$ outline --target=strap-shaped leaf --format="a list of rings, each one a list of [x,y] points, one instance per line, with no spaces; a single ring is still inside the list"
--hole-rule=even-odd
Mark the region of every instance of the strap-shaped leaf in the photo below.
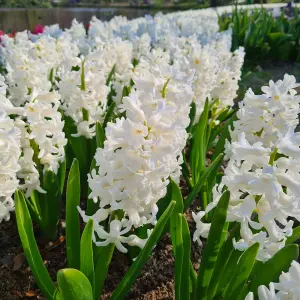
[[[58,175],[60,186],[60,191],[61,195],[63,195],[65,183],[66,171],[66,158],[60,165],[60,167],[58,171]]]
[[[175,201],[172,201],[159,220],[154,228],[152,233],[149,238],[145,246],[134,262],[128,270],[126,274],[119,284],[115,290],[112,295],[111,300],[116,300],[123,299],[131,287],[133,283],[139,275],[142,268],[145,264],[147,262],[148,258],[161,235],[162,232],[175,206]]]
[[[97,148],[103,148],[104,146],[105,137],[105,133],[103,128],[100,122],[97,121],[96,124],[96,136]]]
[[[221,295],[224,290],[228,284],[229,282],[229,277],[230,279],[233,275],[237,266],[237,263],[242,254],[242,252],[238,250],[234,249],[236,250],[233,250],[220,277],[215,298],[217,299],[222,298]]]
[[[293,233],[292,236],[288,237],[286,241],[285,245],[293,244],[294,243],[298,240],[300,239],[300,226],[297,227],[293,229]]]
[[[181,287],[183,287],[182,282],[182,267],[183,265],[184,251],[182,233],[182,215],[177,213],[175,217],[172,216],[175,227],[175,231],[172,236],[172,243],[174,248],[175,256],[175,298],[178,300],[182,299],[181,298]],[[188,276],[189,278],[189,273]]]
[[[71,118],[67,116],[65,118],[65,124],[64,131],[65,131],[68,142],[75,156],[75,157],[78,161],[80,170],[81,178],[81,191],[82,195],[86,196],[88,188],[87,181],[87,174],[89,170],[91,159],[89,154],[88,143],[89,143],[87,139],[86,138],[82,136],[78,137],[73,137],[72,134],[76,134],[77,132],[77,128],[72,118]]]
[[[80,177],[79,164],[77,159],[74,159],[69,173],[67,185],[66,198],[66,250],[68,266],[71,268],[80,269],[80,227],[79,214],[77,208],[80,204]]]
[[[58,285],[60,292],[60,297],[64,300],[89,300],[93,299],[93,294],[91,285],[87,277],[83,273],[76,269],[67,268],[69,269],[64,269],[60,270],[57,274],[57,279]]]
[[[37,245],[34,235],[32,223],[28,209],[25,200],[23,193],[21,191],[17,190],[15,194],[15,207],[17,223],[18,230],[26,258],[39,287],[45,296],[50,299],[54,299],[57,292],[57,290],[44,264]]]
[[[91,284],[93,291],[93,295],[95,295],[94,291],[95,281],[94,265],[93,252],[93,244],[92,240],[93,228],[93,219],[89,219],[88,223],[86,225],[82,234],[80,245],[80,271],[87,277]]]
[[[192,128],[193,127],[196,114],[196,106],[195,102],[192,102],[189,115],[190,121],[190,123],[187,129],[187,132],[190,133]]]
[[[61,185],[60,178],[56,174],[49,170],[43,174],[42,184],[42,188],[47,192],[45,193],[40,193],[38,198],[41,216],[40,228],[45,236],[47,236],[51,240],[55,240],[57,237],[57,226],[59,221],[61,210]]]
[[[105,129],[107,124],[112,118],[113,114],[116,104],[115,102],[112,102],[108,108],[104,119],[103,125],[103,129]]]
[[[178,246],[177,239],[179,238],[179,234],[182,235],[182,228],[178,229],[177,226],[178,226],[178,222],[182,222],[179,220],[178,215],[183,213],[183,208],[184,208],[182,195],[179,186],[171,179],[170,178],[171,191],[172,193],[171,200],[174,200],[176,203],[175,207],[172,214],[171,213],[170,222],[170,231],[172,244],[175,257],[176,257],[176,250]],[[180,237],[181,241],[183,237]],[[176,270],[176,265],[175,268]],[[178,265],[177,268],[178,270]]]
[[[218,204],[215,209],[212,222],[207,241],[204,251],[200,266],[198,273],[196,295],[197,299],[206,299],[207,293],[211,278],[217,258],[221,244],[221,242],[224,226],[226,222],[227,211],[230,197],[229,191],[226,191],[221,197]]]
[[[184,300],[190,298],[190,289],[191,283],[190,276],[193,276],[192,280],[193,278],[194,280],[194,271],[191,267],[190,255],[191,249],[191,242],[190,233],[187,221],[183,214],[182,216],[181,214],[182,222],[182,231],[183,249],[184,255],[182,265],[181,285],[180,292],[180,299]]]
[[[219,156],[211,163],[209,167],[205,169],[196,185],[193,188],[191,192],[185,200],[184,203],[184,210],[186,210],[191,204],[197,196],[199,193],[203,185],[211,174],[216,174],[220,167],[221,166],[224,155],[223,154],[219,154]]]
[[[226,121],[226,125],[223,127],[221,127],[223,131],[216,133],[219,134],[219,138],[217,143],[213,150],[212,160],[214,160],[218,155],[224,151],[225,143],[228,138],[230,141],[230,134],[229,129],[237,118],[235,113],[234,115],[232,115],[230,119]]]
[[[256,275],[252,280],[249,286],[249,290],[257,294],[257,290],[260,285],[267,285],[271,282],[277,282],[281,273],[283,272],[287,272],[293,260],[297,260],[299,252],[298,246],[294,244],[286,246],[280,250],[270,259],[265,263],[260,265],[260,268],[257,268]]]
[[[199,180],[201,174],[204,170],[206,161],[206,131],[208,119],[209,106],[208,105],[208,99],[206,99],[204,109],[200,117],[199,121],[194,127],[192,143],[191,155],[190,155],[192,175],[193,184],[196,184]]]
[[[239,260],[235,271],[231,279],[229,284],[226,289],[224,297],[224,300],[238,299],[239,296],[243,289],[243,288],[247,281],[255,262],[258,250],[259,250],[259,243],[255,243],[245,251],[242,255]]]
[[[209,299],[213,299],[214,296],[217,290],[218,285],[222,274],[233,250],[233,244],[232,240],[233,238],[237,238],[238,235],[239,237],[240,228],[239,224],[235,224],[237,225],[232,229],[232,231],[228,233],[229,235],[227,239],[223,244],[218,254],[217,260],[214,268],[213,275],[212,275],[209,287],[207,297]]]
[[[100,299],[100,298],[109,267],[115,247],[115,244],[110,244],[104,247],[98,247],[94,245],[94,254],[95,268],[94,266],[95,274],[95,300]]]

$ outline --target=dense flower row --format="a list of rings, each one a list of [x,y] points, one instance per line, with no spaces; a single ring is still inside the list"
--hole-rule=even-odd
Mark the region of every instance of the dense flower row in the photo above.
[[[95,121],[103,122],[108,106],[113,100],[116,104],[115,114],[119,116],[114,125],[109,123],[106,130],[107,140],[113,139],[113,126],[131,126],[137,116],[131,117],[129,108],[125,108],[124,88],[132,92],[128,98],[140,102],[140,109],[146,114],[143,126],[167,111],[183,110],[179,121],[167,119],[164,129],[160,128],[159,138],[153,139],[153,143],[159,145],[164,153],[171,152],[164,159],[170,164],[168,168],[155,153],[148,153],[147,146],[142,143],[143,151],[147,152],[147,168],[152,172],[157,168],[155,160],[164,165],[169,171],[162,171],[161,191],[158,187],[156,195],[144,200],[145,207],[138,205],[137,212],[130,212],[139,216],[135,221],[130,217],[130,221],[136,226],[149,222],[153,210],[153,216],[151,223],[155,223],[155,203],[164,195],[169,175],[175,172],[178,179],[180,172],[178,159],[187,139],[185,129],[188,125],[189,103],[193,100],[197,106],[197,116],[201,113],[206,98],[213,99],[219,98],[222,106],[230,105],[236,94],[244,53],[242,48],[234,53],[230,53],[231,39],[231,31],[218,33],[218,21],[216,16],[206,15],[205,11],[190,11],[135,19],[130,21],[123,17],[116,17],[105,23],[93,17],[87,33],[83,25],[74,20],[70,29],[63,30],[57,25],[42,27],[33,34],[27,31],[16,33],[14,37],[6,35],[1,36],[1,63],[6,68],[4,98],[0,106],[14,121],[14,127],[19,128],[21,136],[20,141],[19,169],[14,169],[19,182],[12,191],[18,186],[26,191],[26,197],[30,196],[34,190],[44,193],[38,174],[47,170],[57,173],[61,162],[65,159],[64,147],[67,143],[64,128],[64,116],[71,117],[78,130],[74,137],[82,136],[88,139],[95,138]],[[164,139],[164,130],[168,134],[169,126],[176,136],[176,142],[172,148]],[[106,150],[106,142],[104,151],[98,149],[96,156],[109,155],[105,160],[107,165],[112,156],[111,150]],[[185,93],[184,106],[168,96],[176,94]],[[106,192],[107,200],[102,194],[100,203],[111,203],[111,194]],[[166,83],[166,100],[162,101],[161,88]],[[114,201],[120,202],[126,196],[124,191]],[[152,114],[143,106],[154,105]],[[114,173],[115,166],[106,165],[109,170]],[[142,193],[142,188],[128,194]],[[99,174],[110,174],[100,168]],[[177,126],[181,121],[182,134]],[[123,204],[110,210],[121,209]],[[129,212],[124,208],[125,215],[129,216]],[[148,144],[151,139],[144,137]],[[186,82],[182,82],[183,78],[189,78]],[[150,134],[154,134],[154,124]]]
[[[229,160],[221,184],[215,187],[214,200],[206,207],[206,214],[218,203],[220,196],[225,187],[230,191],[230,200],[227,218],[228,222],[237,222],[241,224],[240,241],[233,240],[234,248],[244,250],[256,242],[261,243],[257,259],[264,261],[268,260],[279,250],[284,247],[286,238],[292,235],[294,222],[290,218],[300,220],[299,183],[299,164],[300,144],[299,133],[294,132],[298,121],[300,97],[296,95],[295,88],[299,86],[293,76],[285,75],[283,79],[276,82],[270,81],[270,85],[262,88],[263,95],[255,95],[252,90],[248,90],[243,101],[239,105],[238,120],[233,123],[234,128],[231,134],[231,142],[227,144],[226,156]],[[193,238],[197,239],[201,236],[206,237],[210,226],[201,222],[204,212],[200,212],[195,218],[198,230]]]

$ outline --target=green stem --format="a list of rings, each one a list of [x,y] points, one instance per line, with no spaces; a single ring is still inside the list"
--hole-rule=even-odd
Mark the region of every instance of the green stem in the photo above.
[[[270,156],[269,163],[272,167],[273,166],[275,159],[275,158],[277,154],[278,150],[276,147],[271,154]]]

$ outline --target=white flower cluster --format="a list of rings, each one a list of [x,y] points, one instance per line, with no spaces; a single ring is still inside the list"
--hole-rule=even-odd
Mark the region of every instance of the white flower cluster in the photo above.
[[[40,186],[39,171],[37,168],[37,163],[34,159],[34,153],[36,153],[40,164],[44,166],[43,171],[50,170],[57,174],[60,163],[65,160],[64,147],[67,142],[63,130],[64,124],[61,113],[59,112],[60,102],[60,95],[52,88],[57,68],[61,64],[62,58],[67,57],[67,53],[76,52],[76,45],[72,46],[62,35],[59,39],[44,36],[34,42],[29,40],[29,36],[27,32],[16,33],[16,35],[14,39],[4,35],[1,40],[2,44],[1,49],[3,60],[7,72],[5,79],[8,97],[5,101],[1,101],[0,106],[8,115],[14,114],[15,124],[19,129],[21,133],[21,149],[22,155],[19,161],[21,168],[18,172],[18,177],[20,180],[20,188],[26,191],[26,196],[29,197],[34,190],[44,192]]]
[[[99,201],[99,209],[93,217],[95,221],[95,231],[101,242],[94,238],[97,245],[105,245],[109,243],[115,243],[119,250],[124,252],[128,251],[119,243],[144,244],[136,236],[124,237],[123,235],[130,231],[132,226],[136,228],[146,224],[156,224],[157,203],[166,193],[169,177],[179,182],[181,160],[181,152],[185,145],[187,137],[187,133],[185,129],[189,124],[189,109],[193,95],[191,85],[193,78],[193,74],[183,74],[170,66],[166,65],[160,67],[154,66],[149,73],[134,77],[135,84],[132,91],[128,97],[124,97],[122,103],[119,108],[123,116],[108,124],[106,130],[106,140],[103,149],[98,148],[95,157],[99,171],[93,170],[88,180],[91,191],[90,196],[95,202]],[[110,231],[106,232],[100,223],[107,218],[111,215]],[[84,220],[87,218],[81,210]]]
[[[9,220],[10,215],[9,212],[13,210],[14,204],[12,198],[13,193],[14,193],[18,186],[19,182],[17,178],[17,172],[21,169],[18,161],[21,154],[20,143],[21,134],[19,130],[15,125],[13,120],[9,118],[5,110],[0,107],[0,224],[4,218],[4,220]],[[5,101],[6,87],[3,76],[0,75],[0,102]]]
[[[279,282],[275,283],[271,282],[268,287],[261,285],[258,289],[258,300],[300,300],[300,288],[299,284],[300,278],[300,265],[297,261],[293,261],[287,273],[283,272],[282,273],[279,278]],[[254,295],[251,291],[244,300],[254,300]]]
[[[231,143],[227,144],[227,156],[229,160],[221,184],[214,187],[214,200],[206,207],[206,213],[216,206],[221,194],[225,187],[230,191],[230,198],[227,221],[241,223],[241,228],[240,232],[241,240],[233,241],[235,249],[244,250],[256,242],[260,244],[257,260],[266,261],[285,245],[286,238],[292,234],[293,222],[290,217],[300,220],[300,134],[295,132],[299,110],[300,97],[296,95],[295,89],[298,85],[293,76],[285,75],[283,79],[276,82],[270,81],[270,85],[262,88],[264,95],[255,95],[250,88],[247,92],[244,99],[239,105],[240,109],[237,115],[239,119],[234,124],[234,129],[231,133]],[[207,224],[201,223],[201,218],[196,218],[198,231],[194,238],[198,239],[200,235],[206,234]]]

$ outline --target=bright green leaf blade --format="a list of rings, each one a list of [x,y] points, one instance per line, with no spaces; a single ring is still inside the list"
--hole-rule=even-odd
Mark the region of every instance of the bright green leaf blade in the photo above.
[[[106,84],[108,87],[112,79],[115,72],[116,65],[115,64],[112,68],[112,69],[109,74],[106,81]]]
[[[221,294],[228,284],[230,279],[235,271],[237,264],[237,263],[239,259],[242,254],[242,252],[238,250],[233,250],[228,261],[227,262],[225,267],[220,277],[220,278],[217,289],[216,295],[216,299],[220,298],[221,299],[222,298],[220,294]]]
[[[41,216],[40,217],[41,221],[40,224],[41,230],[46,237],[51,240],[55,240],[57,237],[57,226],[59,221],[61,210],[61,195],[60,191],[61,189],[61,185],[60,178],[54,172],[47,170],[43,175],[42,183],[42,187],[47,193],[40,193],[38,198]]]
[[[78,209],[77,208],[80,204],[80,177],[79,164],[77,159],[74,159],[70,170],[67,184],[66,199],[66,249],[68,266],[71,268],[80,269],[80,225]]]
[[[60,292],[60,294],[64,300],[93,300],[93,294],[91,285],[87,277],[83,273],[78,270],[69,268],[70,269],[63,269],[57,272],[57,280]]]
[[[60,167],[58,171],[58,176],[60,184],[60,191],[61,195],[63,195],[65,182],[66,172],[66,158],[60,165]]]
[[[93,291],[93,295],[95,295],[94,293],[95,279],[94,267],[93,250],[92,233],[93,235],[93,219],[90,219],[86,225],[82,234],[81,240],[80,243],[80,271],[87,277],[91,284]]]
[[[44,264],[36,243],[33,230],[32,223],[28,209],[25,200],[24,196],[21,191],[16,191],[15,196],[15,207],[17,223],[18,230],[21,240],[25,255],[28,261],[28,263],[35,278],[39,287],[45,296],[46,296],[50,299],[54,299],[57,290]]]
[[[199,180],[201,174],[204,170],[206,161],[206,135],[209,109],[208,100],[206,100],[205,104],[204,109],[200,117],[199,121],[194,127],[191,152],[190,157],[193,183],[196,184]]]
[[[107,274],[110,262],[111,262],[112,256],[115,248],[115,244],[110,244],[104,247],[98,247],[94,245],[94,253],[95,269],[94,267],[95,273],[95,300],[100,299],[102,291]]]
[[[180,291],[180,295],[182,300],[189,299],[190,297],[190,275],[192,271],[192,277],[194,274],[194,272],[191,265],[190,257],[191,247],[191,242],[190,233],[188,225],[186,218],[182,214],[181,219],[182,217],[182,234],[184,255],[182,265],[181,286]]]
[[[259,249],[259,243],[255,243],[245,251],[242,255],[239,260],[235,271],[228,286],[227,286],[224,297],[224,300],[238,299],[239,296],[243,289],[244,285],[245,285],[253,267],[256,259],[257,253]]]
[[[256,275],[251,282],[249,287],[249,291],[253,291],[256,295],[257,290],[260,285],[267,285],[271,282],[278,282],[279,277],[282,272],[287,272],[293,260],[297,260],[299,252],[299,249],[297,245],[293,244],[286,246],[280,250],[270,259],[265,263],[261,265],[261,268],[257,268]]]
[[[298,240],[300,239],[300,226],[297,227],[293,229],[293,233],[292,236],[288,237],[286,241],[285,245],[293,244],[294,243]]]
[[[190,133],[194,123],[196,112],[196,106],[195,102],[192,102],[189,115],[190,121],[190,123],[186,131],[189,133]]]
[[[147,261],[149,256],[151,253],[153,248],[156,244],[161,235],[162,232],[175,206],[175,201],[172,201],[159,220],[154,228],[152,233],[142,251],[128,270],[126,274],[118,285],[116,289],[112,295],[111,300],[116,300],[123,299],[140,273],[141,270]]]
[[[176,205],[174,209],[173,214],[176,212],[177,213],[183,213],[184,205],[181,190],[179,186],[170,178],[170,182],[172,185],[172,200],[176,201]]]
[[[182,269],[184,253],[182,234],[182,221],[181,214],[176,214],[176,215],[173,219],[171,223],[175,223],[174,227],[175,231],[172,235],[172,243],[174,248],[175,256],[175,298],[178,300],[182,299],[181,298],[181,291],[180,291],[182,284]],[[174,215],[174,211],[173,209],[173,213]]]
[[[170,180],[171,190],[172,194],[171,199],[172,200],[176,201],[176,204],[172,214],[171,213],[170,222],[170,230],[172,245],[173,245],[174,255],[176,255],[177,243],[177,237],[179,231],[181,236],[181,227],[180,230],[177,228],[178,224],[178,214],[182,214],[184,205],[183,204],[183,200],[180,188],[179,187],[171,178]],[[179,250],[183,252],[183,249]],[[177,269],[178,271],[178,267],[177,265]]]
[[[197,288],[196,293],[197,299],[206,299],[206,297],[211,278],[217,258],[219,252],[224,226],[226,222],[227,211],[230,197],[229,191],[226,191],[221,197],[218,204],[215,209],[211,226],[206,244],[198,273],[197,284]]]
[[[87,179],[87,174],[89,170],[90,164],[90,158],[88,146],[88,141],[85,137],[81,136],[77,137],[73,137],[72,135],[77,133],[77,127],[74,122],[72,118],[65,116],[65,122],[64,131],[66,132],[66,136],[68,140],[68,144],[71,148],[73,153],[74,153],[75,157],[78,161],[80,170],[81,178],[81,191],[82,195],[86,196],[88,188]]]
[[[210,165],[202,174],[199,180],[191,192],[185,200],[184,203],[185,204],[184,209],[185,210],[188,208],[197,196],[201,189],[203,185],[208,178],[211,174],[216,174],[220,167],[221,166],[224,155],[223,154],[219,154],[219,155]]]
[[[116,104],[115,102],[112,102],[109,107],[108,106],[107,112],[104,119],[103,126],[104,131],[105,129],[107,124],[112,118],[113,114]]]
[[[97,121],[96,124],[96,134],[97,148],[103,148],[104,146],[105,137],[105,133],[103,128],[100,122]]]
[[[217,290],[218,285],[222,274],[233,250],[233,245],[232,240],[233,238],[237,238],[239,236],[240,228],[239,224],[236,224],[236,225],[230,233],[227,239],[223,244],[218,254],[217,260],[215,264],[214,270],[212,275],[208,291],[207,298],[212,300]]]

